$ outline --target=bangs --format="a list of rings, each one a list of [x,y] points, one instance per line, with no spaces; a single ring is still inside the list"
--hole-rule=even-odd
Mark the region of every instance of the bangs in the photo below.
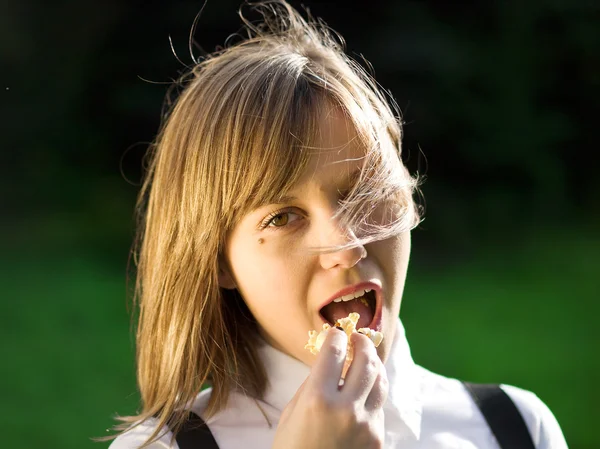
[[[265,205],[278,202],[298,181],[306,169],[311,153],[308,149],[314,147],[321,99],[319,95],[301,75],[294,79],[288,74],[273,77],[258,88],[250,91],[235,113],[233,126],[228,127],[229,136],[225,140],[225,144],[230,146],[228,163],[223,178],[222,194],[224,218],[228,219],[227,228],[231,229],[245,214]]]

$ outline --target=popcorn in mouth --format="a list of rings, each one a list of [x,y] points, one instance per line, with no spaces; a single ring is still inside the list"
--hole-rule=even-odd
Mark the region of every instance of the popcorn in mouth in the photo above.
[[[377,303],[376,292],[370,289],[356,291],[352,294],[346,295],[335,299],[320,309],[320,315],[328,322],[330,326],[334,326],[337,321],[349,316],[352,313],[357,313],[361,319],[360,327],[366,328],[372,321],[376,313]]]
[[[353,359],[353,349],[350,343],[350,338],[352,334],[357,332],[367,336],[377,348],[383,339],[383,333],[368,328],[360,328],[356,331],[356,327],[360,317],[359,313],[352,312],[347,317],[339,319],[334,323],[335,327],[342,329],[346,334],[348,339],[348,348],[342,376],[343,379]],[[321,331],[312,330],[308,332],[309,338],[305,348],[315,355],[319,353],[327,334],[332,327],[329,323],[324,323]]]

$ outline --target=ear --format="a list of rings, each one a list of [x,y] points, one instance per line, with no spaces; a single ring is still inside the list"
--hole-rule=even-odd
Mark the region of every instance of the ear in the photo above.
[[[232,275],[226,263],[221,259],[219,261],[218,280],[219,286],[226,289],[234,289],[237,287]]]

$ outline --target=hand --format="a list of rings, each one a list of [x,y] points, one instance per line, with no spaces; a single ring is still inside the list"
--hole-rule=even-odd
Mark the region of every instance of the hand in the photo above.
[[[343,386],[339,386],[347,349],[347,337],[345,333],[334,328],[328,334],[310,374],[283,412],[275,434],[273,449],[333,449],[337,448],[350,449],[377,449],[383,447],[384,437],[384,419],[382,407],[387,397],[388,385],[386,372],[374,345],[368,337],[358,333],[352,334],[351,341],[354,351],[354,357],[347,374]]]

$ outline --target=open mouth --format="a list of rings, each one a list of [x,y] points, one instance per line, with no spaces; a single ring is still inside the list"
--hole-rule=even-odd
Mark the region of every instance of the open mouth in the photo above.
[[[351,312],[359,313],[360,317],[356,328],[371,327],[376,320],[378,314],[377,299],[377,295],[375,290],[366,288],[368,289],[357,291],[354,296],[359,296],[350,299],[348,295],[330,302],[320,309],[320,316],[332,326],[339,319],[347,317]]]

